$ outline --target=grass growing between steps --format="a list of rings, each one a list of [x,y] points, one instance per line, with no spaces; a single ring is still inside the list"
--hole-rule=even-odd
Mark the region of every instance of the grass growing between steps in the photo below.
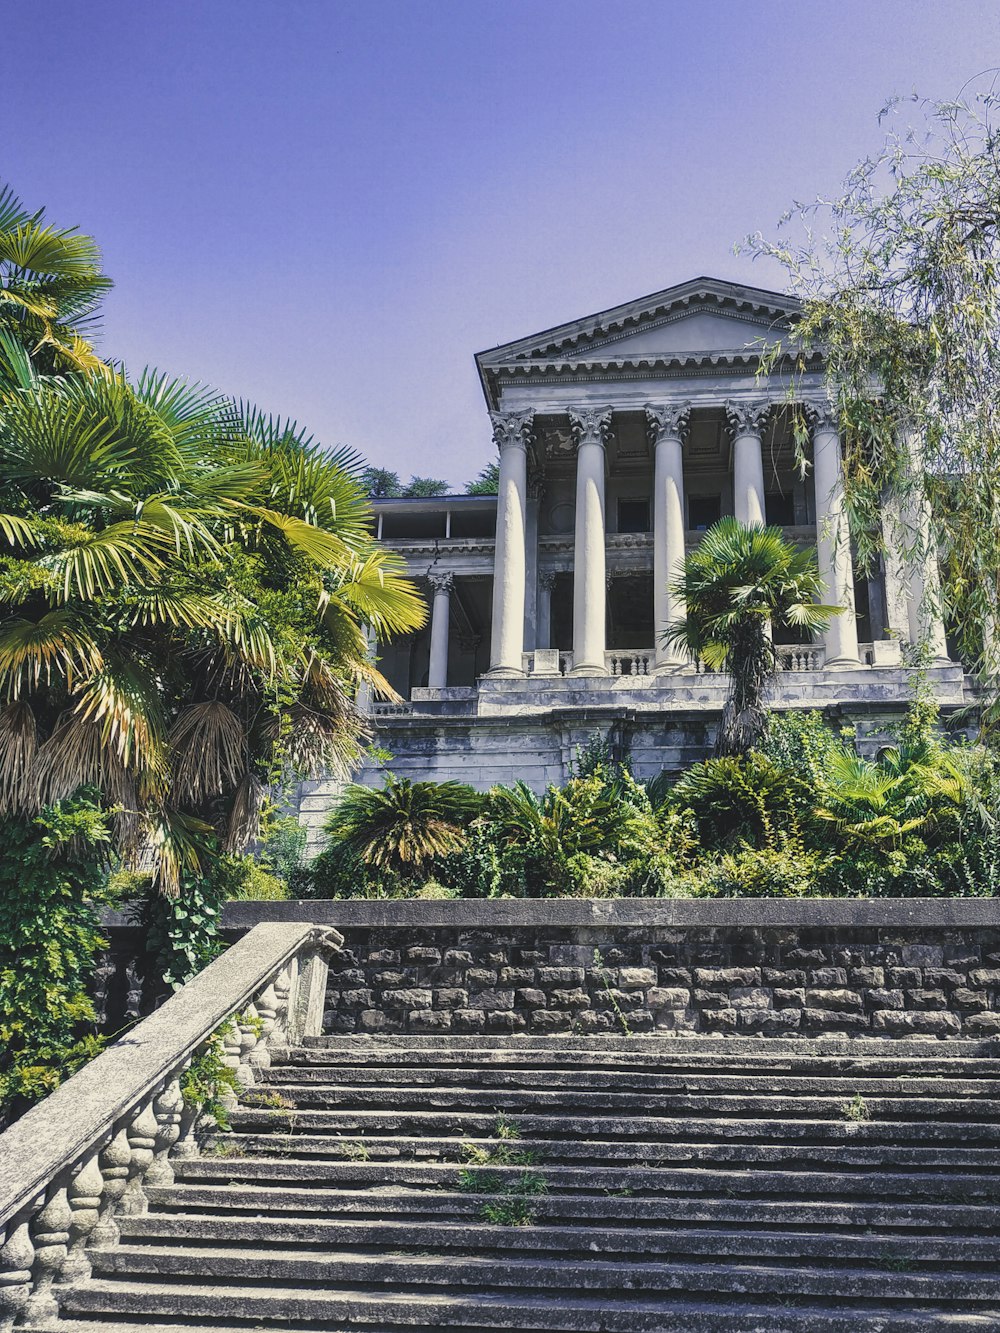
[[[537,1151],[516,1147],[521,1132],[515,1121],[501,1114],[495,1123],[494,1136],[497,1142],[488,1146],[466,1143],[462,1145],[463,1158],[470,1164],[459,1172],[457,1186],[460,1192],[492,1196],[480,1209],[481,1219],[494,1225],[523,1227],[533,1225],[537,1216],[537,1209],[530,1200],[548,1192],[548,1181],[539,1171],[526,1170],[514,1177],[489,1168],[517,1166],[531,1167],[538,1162]]]

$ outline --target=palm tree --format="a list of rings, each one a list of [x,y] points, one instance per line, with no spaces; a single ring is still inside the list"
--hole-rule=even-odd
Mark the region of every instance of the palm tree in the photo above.
[[[797,549],[785,540],[780,528],[745,524],[727,516],[711,527],[685,561],[683,573],[673,582],[673,591],[685,600],[686,616],[666,630],[665,641],[685,649],[712,669],[730,672],[730,684],[716,744],[716,755],[741,755],[761,742],[767,734],[768,716],[763,699],[776,670],[776,658],[770,631],[778,627],[810,632],[822,631],[842,608],[817,603],[823,589],[813,552]]]
[[[412,781],[389,775],[383,788],[376,789],[353,783],[346,788],[324,827],[335,843],[346,844],[367,866],[404,878],[421,877],[435,858],[460,850],[466,843],[466,827],[479,812],[484,798],[471,787],[458,782]]]
[[[89,785],[115,808],[119,848],[126,857],[152,853],[155,880],[165,892],[177,892],[183,873],[199,873],[211,845],[241,851],[256,839],[271,789],[287,775],[349,774],[365,734],[354,696],[365,681],[386,699],[395,694],[368,660],[366,627],[385,637],[420,626],[427,612],[401,561],[374,541],[359,459],[344,449],[327,455],[293,423],[275,420],[199,386],[146,372],[133,384],[120,372],[44,375],[9,335],[0,348],[0,812],[29,812]]]
[[[43,209],[31,214],[9,187],[0,186],[0,333],[6,333],[26,349],[39,368],[48,372],[66,369],[97,369],[101,364],[87,342],[86,334],[93,329],[101,299],[113,283],[102,271],[100,251],[94,239],[74,229],[58,229],[46,223]]]

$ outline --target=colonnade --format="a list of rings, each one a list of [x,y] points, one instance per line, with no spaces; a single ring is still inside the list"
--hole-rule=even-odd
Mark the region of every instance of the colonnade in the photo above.
[[[576,499],[574,545],[573,675],[606,675],[606,525],[605,502],[606,450],[613,408],[588,406],[568,411],[576,455]],[[490,676],[521,677],[526,603],[528,458],[533,415],[531,411],[491,413],[499,463]],[[653,453],[653,495],[654,671],[662,674],[688,668],[685,652],[664,642],[666,629],[684,615],[683,599],[672,585],[682,570],[685,552],[684,444],[692,403],[676,400],[645,408]],[[860,665],[854,598],[854,575],[846,513],[839,433],[836,418],[826,404],[807,404],[813,442],[818,566],[829,602],[845,609],[832,620],[825,636],[826,668],[847,669]],[[764,399],[734,401],[725,407],[733,433],[734,514],[743,523],[765,523],[765,503],[762,434],[772,403]],[[447,651],[452,575],[444,572],[432,575],[433,597],[428,685],[435,689],[447,685]],[[907,610],[892,616],[893,627],[909,638],[926,637],[927,578],[933,577],[929,558],[926,570],[909,573],[902,594]],[[551,573],[543,571],[539,579],[537,611],[537,647],[551,647]],[[930,639],[936,656],[947,657],[940,620],[931,625]],[[922,513],[913,519],[926,525],[930,516]]]

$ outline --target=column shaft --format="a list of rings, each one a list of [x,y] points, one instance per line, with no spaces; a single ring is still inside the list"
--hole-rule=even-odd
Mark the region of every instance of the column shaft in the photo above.
[[[526,448],[533,412],[493,413],[494,437],[500,451],[497,520],[495,549],[490,674],[500,676],[518,676],[523,674],[522,656],[524,643],[527,469]]]
[[[827,668],[849,668],[860,663],[855,609],[853,563],[844,497],[840,439],[837,420],[825,406],[815,409],[813,436],[814,474],[817,520],[817,555],[819,571],[824,582],[828,601],[843,608],[833,619],[825,634]]]
[[[574,583],[574,675],[605,675],[606,616],[605,485],[605,440],[611,417],[611,408],[601,410],[588,409],[569,413],[577,444],[577,460]]]
[[[682,435],[690,412],[690,403],[646,408],[646,414],[654,444],[654,489],[653,522],[654,572],[653,603],[655,672],[673,671],[687,665],[687,656],[681,648],[665,643],[664,638],[669,627],[685,616],[684,598],[673,590],[671,585],[683,572],[685,553],[685,524]]]
[[[733,465],[734,515],[742,524],[764,524],[766,520],[761,435],[762,424],[771,406],[767,401],[734,401],[727,404],[726,411],[733,430]]]
[[[537,606],[536,649],[548,649],[553,648],[551,628],[551,597],[555,576],[552,571],[545,571],[540,574],[538,581]]]
[[[453,581],[452,574],[436,574],[429,577],[433,590],[428,681],[429,687],[441,689],[447,686],[449,628],[450,630],[450,597]]]

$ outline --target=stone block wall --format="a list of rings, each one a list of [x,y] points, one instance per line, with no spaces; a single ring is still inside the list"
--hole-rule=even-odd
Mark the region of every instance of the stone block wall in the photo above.
[[[226,927],[237,933],[256,920],[299,914],[336,926],[345,944],[330,960],[324,1030],[333,1033],[665,1033],[734,1036],[865,1036],[981,1039],[1000,1034],[1000,904],[982,900],[649,902],[544,900],[535,902],[354,902],[230,904]]]

